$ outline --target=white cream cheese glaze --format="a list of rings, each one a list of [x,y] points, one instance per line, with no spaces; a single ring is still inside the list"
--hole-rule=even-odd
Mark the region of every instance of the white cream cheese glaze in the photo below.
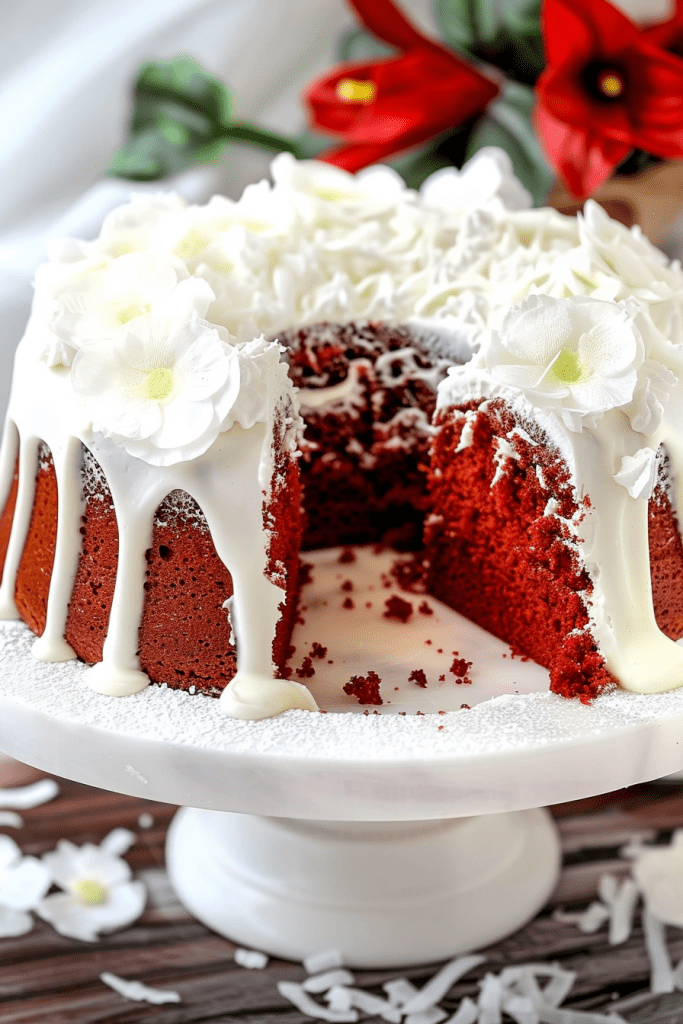
[[[188,206],[180,197],[141,197],[109,216],[95,242],[66,241],[53,247],[50,262],[38,269],[33,315],[17,353],[8,417],[0,458],[0,502],[8,496],[17,455],[22,471],[0,595],[0,615],[15,618],[14,584],[31,515],[37,445],[43,441],[52,452],[59,495],[58,536],[45,633],[33,645],[37,658],[60,661],[74,656],[64,637],[64,625],[80,547],[80,444],[90,449],[106,475],[120,528],[119,568],[103,660],[88,673],[94,689],[113,694],[133,693],[148,684],[136,657],[145,565],[156,507],[175,488],[190,494],[203,509],[218,555],[232,573],[235,590],[229,613],[237,642],[238,673],[219,703],[234,718],[263,718],[289,708],[316,709],[312,697],[303,685],[273,678],[272,640],[283,591],[265,576],[268,537],[261,524],[272,477],[274,430],[286,427],[283,442],[292,452],[297,445],[298,410],[354,404],[362,361],[340,385],[300,391],[297,400],[272,344],[262,373],[257,336],[324,321],[363,323],[373,319],[406,326],[437,359],[458,363],[486,346],[489,329],[500,329],[510,308],[534,293],[557,297],[586,296],[613,303],[626,299],[636,305],[647,358],[682,378],[683,274],[634,232],[626,232],[589,203],[584,219],[565,218],[549,210],[528,210],[503,155],[490,156],[498,185],[473,198],[473,175],[444,172],[418,196],[387,168],[375,168],[354,177],[330,167],[281,155],[273,163],[274,184],[251,185],[237,204],[217,196],[205,207]],[[664,445],[677,480],[683,468],[678,386],[656,426],[647,422],[672,381],[644,371],[638,417],[614,408],[582,431],[570,430],[556,413],[531,406],[519,392],[491,380],[480,359],[441,383],[440,408],[469,397],[503,396],[541,424],[575,475],[578,496],[590,495],[592,510],[580,526],[585,560],[594,581],[591,623],[609,666],[627,688],[658,690],[683,684],[683,652],[657,630],[653,616],[647,557],[647,503],[616,480],[624,457]],[[242,352],[237,400],[223,391],[213,403],[219,425],[202,409],[208,426],[200,438],[216,438],[197,455],[181,443],[171,461],[152,452],[154,433],[140,438],[128,420],[126,443],[114,427],[97,429],[72,386],[70,366],[93,332],[116,341],[125,326],[161,317],[184,302],[201,321],[217,352],[234,345]],[[164,375],[144,386],[161,407],[168,399]],[[617,537],[630,546],[628,564],[615,543]],[[408,346],[400,355],[408,368],[414,355]],[[677,492],[672,499],[677,516],[683,508]],[[460,448],[472,438],[469,421]],[[500,199],[512,196],[514,211]]]

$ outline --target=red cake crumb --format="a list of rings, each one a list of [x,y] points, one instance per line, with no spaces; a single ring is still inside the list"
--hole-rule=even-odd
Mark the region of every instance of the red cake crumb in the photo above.
[[[312,572],[314,567],[313,564],[302,561],[300,565],[299,575],[300,583],[302,587],[312,582]]]
[[[360,675],[354,676],[344,685],[343,689],[346,694],[351,696],[355,696],[360,704],[382,705],[383,701],[380,695],[380,688],[381,680],[377,673],[371,670],[364,676]]]
[[[352,591],[354,588],[353,582],[349,578],[342,583],[341,588],[343,591],[348,592]]]
[[[459,680],[471,682],[466,675],[472,666],[472,662],[460,657],[457,651],[453,652],[455,657],[451,665],[450,670],[453,675],[459,678]]]
[[[425,601],[422,601],[418,608],[419,613],[429,616],[434,615],[433,610],[429,604]]]
[[[426,589],[426,565],[422,557],[417,555],[408,558],[403,557],[396,560],[390,570],[390,574],[401,589],[410,593],[424,593]]]
[[[372,608],[372,603],[373,602],[369,601],[365,603],[365,607],[369,609],[370,608]]]
[[[409,681],[413,681],[419,686],[425,688],[427,687],[427,678],[424,670],[420,669],[415,669],[410,673],[409,677]]]
[[[443,731],[443,727],[444,728],[441,724],[441,726],[438,726],[438,731]]]
[[[431,639],[427,639],[426,641],[425,639],[425,644],[428,645],[432,645],[433,641]]]
[[[471,706],[465,703],[461,704],[461,709],[471,709]]]
[[[325,658],[327,652],[327,648],[317,642],[313,642],[311,649],[308,656],[310,658],[316,658],[321,659]]]
[[[342,602],[342,607],[350,610],[355,608],[355,603],[349,596]]]
[[[396,619],[404,623],[408,621],[413,612],[413,604],[395,595],[385,601],[385,606],[386,610],[382,613],[385,618]]]
[[[349,547],[345,547],[340,554],[337,560],[339,564],[349,564],[355,562],[357,557],[353,549]]]
[[[441,682],[445,681],[445,674],[441,674],[440,676],[439,674],[439,681]]]
[[[297,675],[301,678],[312,678],[315,674],[315,669],[313,666],[311,658],[307,656],[303,660],[301,667],[297,671]]]

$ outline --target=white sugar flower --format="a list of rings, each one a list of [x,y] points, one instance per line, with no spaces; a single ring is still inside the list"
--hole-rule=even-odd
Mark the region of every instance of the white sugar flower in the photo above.
[[[141,881],[131,881],[132,873],[128,864],[119,856],[129,847],[132,833],[117,828],[106,837],[99,846],[89,843],[79,847],[67,840],[60,840],[55,850],[42,857],[55,882],[64,891],[47,896],[39,902],[38,913],[62,935],[87,941],[95,941],[101,932],[109,932],[132,923],[142,913],[146,900],[146,889]]]
[[[141,193],[133,195],[130,202],[111,211],[104,220],[99,237],[92,244],[94,248],[115,257],[128,253],[150,250],[168,252],[174,248],[186,231],[186,219],[187,203],[181,196],[172,193],[151,195]]]
[[[289,194],[297,204],[301,213],[308,219],[315,220],[322,218],[326,221],[342,219],[355,221],[359,217],[366,219],[394,213],[397,202],[408,200],[413,194],[409,192],[399,174],[392,169],[382,165],[370,167],[357,174],[352,174],[324,162],[312,160],[298,161],[289,153],[281,153],[271,163],[271,172],[277,193]]]
[[[216,327],[194,315],[189,318],[170,309],[140,316],[109,341],[92,343],[82,347],[75,357],[71,377],[73,386],[95,430],[112,439],[132,455],[156,466],[170,465],[201,456],[215,440],[240,391],[240,368],[235,347],[224,341]]]
[[[420,190],[421,195],[427,205],[448,211],[456,210],[467,210],[473,206],[480,206],[497,199],[509,210],[523,210],[532,206],[532,198],[515,175],[509,155],[502,149],[490,146],[481,148],[459,171],[453,168],[444,168],[435,172],[426,179]]]
[[[609,409],[622,406],[631,401],[637,382],[637,371],[644,359],[642,340],[629,312],[624,306],[580,296],[561,300],[534,294],[506,315],[499,334],[493,331],[485,353],[486,368],[498,380],[507,385],[518,388],[536,405],[559,410],[570,429],[581,430],[581,417],[600,415]]]
[[[649,911],[658,919],[664,923],[683,927],[683,830],[679,830],[673,834],[670,846],[644,847],[638,854],[632,869],[633,876],[643,895]]]
[[[50,886],[51,882],[51,874],[47,867],[34,857],[23,857],[20,848],[10,837],[3,834],[0,837],[0,937],[11,937],[25,934],[33,928],[33,918],[28,911],[36,909]]]
[[[104,267],[67,283],[54,297],[50,326],[55,335],[75,351],[88,342],[109,340],[125,325],[154,308],[160,302],[182,302],[199,315],[204,315],[213,297],[212,290],[201,280],[187,280],[188,274],[183,262],[171,256],[148,253],[134,253],[112,260]],[[172,295],[178,289],[178,296]]]

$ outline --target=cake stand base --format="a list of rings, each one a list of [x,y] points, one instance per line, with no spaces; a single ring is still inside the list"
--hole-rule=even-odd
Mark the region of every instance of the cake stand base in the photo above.
[[[189,911],[206,925],[239,944],[295,961],[329,948],[339,950],[348,966],[362,968],[391,968],[435,962],[494,942],[524,925],[544,905],[556,882],[559,868],[559,844],[550,814],[538,809],[473,817],[414,822],[320,822],[188,808],[180,809],[170,827],[167,844],[167,866],[173,887]]]

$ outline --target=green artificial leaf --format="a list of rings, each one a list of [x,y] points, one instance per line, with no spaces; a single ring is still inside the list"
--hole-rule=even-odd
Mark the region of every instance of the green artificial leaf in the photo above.
[[[498,66],[514,79],[527,84],[533,84],[545,65],[540,25],[540,0],[505,0],[505,4],[492,0],[435,0],[435,16],[445,41],[454,48],[476,58]]]
[[[555,177],[543,154],[531,120],[534,97],[532,88],[509,81],[502,95],[489,105],[485,113],[476,124],[469,137],[466,155],[468,159],[484,146],[497,146],[507,152],[511,159],[515,173],[531,194],[535,205],[542,206],[554,183]]]
[[[299,154],[296,143],[285,137],[232,121],[232,95],[226,85],[203,70],[197,62],[186,56],[180,56],[165,62],[151,62],[143,66],[135,83],[133,108],[127,142],[114,157],[109,168],[110,175],[138,181],[154,180],[175,174],[197,163],[214,162],[220,158],[228,140],[238,140],[277,150],[287,150]]]
[[[361,62],[394,55],[397,51],[389,45],[379,40],[374,36],[361,28],[348,29],[341,38],[338,48],[338,57],[341,62]]]
[[[445,167],[452,166],[451,162],[440,152],[438,143],[434,142],[417,150],[411,151],[391,160],[390,164],[401,176],[409,188],[418,189],[430,174]]]

